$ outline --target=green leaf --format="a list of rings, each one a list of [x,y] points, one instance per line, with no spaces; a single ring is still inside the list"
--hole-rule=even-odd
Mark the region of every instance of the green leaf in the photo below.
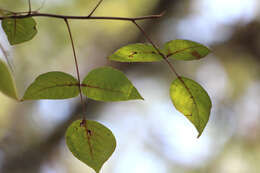
[[[168,57],[178,60],[197,60],[202,58],[209,54],[211,52],[210,49],[203,45],[192,41],[186,40],[172,40],[174,41],[170,41],[165,44],[163,49],[162,50],[163,53]]]
[[[198,137],[201,135],[208,121],[210,114],[212,104],[210,98],[207,93],[199,84],[192,80],[187,78],[182,77],[173,81],[170,88],[170,95],[173,103],[176,109],[178,110],[188,118],[196,128],[197,129],[199,133]]]
[[[17,100],[18,100],[17,92],[16,87],[13,76],[5,62],[4,63],[1,59],[0,62],[0,91],[6,95]]]
[[[74,97],[78,96],[79,92],[79,86],[78,88],[79,82],[74,77],[68,74],[61,72],[49,72],[39,76],[29,87],[25,93],[23,100],[27,100],[48,99],[65,99]]]
[[[90,98],[99,101],[123,101],[137,99],[143,99],[137,90],[127,78],[123,73],[118,70],[114,69],[110,67],[103,67],[91,71],[85,78],[82,84],[82,90],[85,95]]]
[[[82,120],[77,120],[71,124],[67,130],[66,135],[66,142],[68,147],[75,157],[77,158],[92,168],[98,173],[105,162],[107,161],[114,151],[116,147],[116,140],[112,132],[107,128],[101,124],[95,121],[87,120],[84,124]]]
[[[25,42],[30,40],[37,34],[36,23],[34,19],[30,17],[26,18],[20,19],[15,19],[7,18],[2,20],[2,27],[6,34],[10,44],[13,45]]]
[[[150,62],[161,61],[162,59],[162,57],[158,54],[156,50],[153,46],[149,44],[144,44],[139,43],[135,44],[131,44],[121,48],[114,53],[113,55],[109,56],[109,59],[114,61],[125,62]]]

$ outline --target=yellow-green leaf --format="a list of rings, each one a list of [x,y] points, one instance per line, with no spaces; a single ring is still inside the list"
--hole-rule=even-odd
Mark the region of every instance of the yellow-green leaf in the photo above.
[[[114,61],[125,62],[150,62],[161,61],[162,59],[162,57],[158,54],[156,50],[153,46],[149,44],[144,44],[139,43],[135,44],[131,44],[121,48],[114,53],[113,55],[109,56],[109,59]]]
[[[95,69],[90,72],[85,78],[81,86],[82,86],[82,90],[85,95],[89,98],[99,101],[122,101],[138,99],[143,99],[137,90],[133,85],[121,71],[114,69],[110,67],[104,67],[96,69]]]
[[[116,140],[112,132],[108,128],[97,122],[88,120],[84,124],[81,120],[77,120],[71,124],[67,130],[66,135],[66,142],[68,147],[74,156],[92,168],[98,173],[105,162],[107,161],[114,151],[116,147]]]
[[[2,27],[6,34],[10,44],[13,45],[25,42],[30,40],[37,34],[36,23],[34,19],[30,17],[26,18],[20,19],[16,19],[8,18],[2,20]]]
[[[170,89],[170,95],[173,103],[176,109],[178,110],[189,119],[194,126],[195,126],[199,133],[198,137],[201,135],[209,119],[212,104],[210,98],[205,90],[199,84],[192,80],[184,77],[180,77],[182,78],[178,78],[172,82]]]
[[[170,41],[165,44],[163,49],[162,50],[163,53],[168,57],[178,60],[196,60],[200,59],[204,57],[210,53],[210,49],[203,45],[202,44],[187,40],[172,40],[174,41]]]
[[[18,100],[17,92],[16,87],[13,76],[5,62],[4,63],[1,59],[0,62],[0,91],[6,95],[17,100]]]
[[[43,74],[36,78],[36,80],[29,86],[24,95],[23,100],[28,100],[47,99],[65,99],[74,97],[78,96],[79,92],[79,81],[69,74],[68,74],[61,72],[49,72],[44,74]]]

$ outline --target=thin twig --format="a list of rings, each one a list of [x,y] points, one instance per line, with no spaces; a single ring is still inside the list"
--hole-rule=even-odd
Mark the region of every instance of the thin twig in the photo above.
[[[88,16],[89,17],[93,16],[92,15],[100,5],[103,1],[104,0],[100,0],[96,6],[91,12]]]
[[[32,10],[31,5],[31,0],[28,0],[29,9],[28,14],[28,15],[31,14]]]
[[[79,82],[78,86],[80,94],[80,96],[83,112],[83,116],[82,121],[80,125],[84,127],[86,131],[86,135],[87,137],[88,143],[90,150],[91,157],[93,157],[93,151],[90,140],[90,136],[88,126],[87,121],[85,116],[86,110],[86,106],[84,102],[83,97],[81,86],[79,68],[76,54],[75,47],[70,26],[68,20],[66,19],[64,19],[65,23],[66,23],[70,38],[73,51],[73,52],[75,63],[77,75],[77,78]]]
[[[75,52],[75,47],[73,39],[72,34],[69,23],[67,19],[64,20],[67,26],[68,31],[70,36],[71,43],[73,51],[73,53],[75,64],[76,69],[77,77],[79,83],[78,88],[79,86],[80,97],[83,108],[83,120],[87,119],[85,117],[85,115],[84,117],[86,111],[84,102],[82,92],[81,86],[80,82],[81,82],[80,78],[79,67],[77,59],[76,50]]]
[[[30,14],[22,15],[24,14],[18,15],[13,15],[5,16],[1,16],[0,19],[1,20],[8,18],[14,18],[21,19],[19,18],[37,17],[49,17],[63,19],[70,19],[87,20],[114,20],[129,21],[146,20],[150,19],[154,19],[159,18],[163,16],[163,14],[156,15],[152,15],[139,17],[131,18],[123,17],[119,17],[101,16],[76,16],[60,15],[56,14],[42,13],[38,13],[37,11]],[[20,14],[19,11],[18,13],[14,13],[16,14]]]

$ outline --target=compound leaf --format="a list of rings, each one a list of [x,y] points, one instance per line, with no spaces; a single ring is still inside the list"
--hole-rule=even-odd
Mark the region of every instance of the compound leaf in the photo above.
[[[79,92],[79,83],[77,79],[70,75],[62,72],[49,72],[44,74],[43,74],[36,78],[36,80],[29,86],[24,95],[23,100],[28,100],[47,99],[65,99],[74,97],[78,96]]]
[[[109,56],[109,59],[114,61],[125,62],[150,62],[161,61],[162,59],[161,55],[158,54],[156,50],[153,46],[149,44],[144,44],[139,43],[135,44],[131,44],[121,48],[114,53],[113,55]]]
[[[138,99],[143,99],[137,90],[122,72],[113,68],[109,67],[103,67],[101,68],[95,69],[90,72],[85,78],[81,86],[82,86],[82,90],[85,95],[89,98],[99,101],[122,101]]]
[[[173,81],[170,88],[170,95],[173,103],[176,109],[178,110],[189,119],[189,120],[196,128],[199,133],[198,137],[201,135],[208,121],[210,114],[212,104],[210,98],[207,93],[199,84],[192,80],[184,77],[180,77]]]
[[[77,120],[71,124],[67,130],[66,135],[66,142],[68,147],[75,157],[77,158],[92,168],[98,173],[105,162],[107,161],[114,151],[116,147],[116,140],[112,132],[107,128],[101,124],[95,121],[91,121],[89,120],[85,121]]]
[[[17,92],[16,87],[13,76],[6,63],[1,60],[0,61],[0,91],[6,95],[17,100],[18,100]]]
[[[210,49],[203,45],[202,44],[187,40],[172,40],[174,41],[170,41],[165,44],[163,49],[162,50],[163,53],[168,57],[178,60],[196,60],[200,59],[204,57],[210,53]]]
[[[6,34],[10,44],[13,45],[25,42],[30,40],[37,34],[36,23],[34,19],[30,17],[27,18],[19,19],[17,19],[7,18],[2,20],[2,27]]]

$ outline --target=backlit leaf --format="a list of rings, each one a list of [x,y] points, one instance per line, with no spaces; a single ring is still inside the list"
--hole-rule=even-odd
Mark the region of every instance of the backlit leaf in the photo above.
[[[210,53],[210,49],[203,45],[192,41],[186,40],[172,40],[174,41],[170,41],[165,44],[163,49],[162,50],[163,53],[168,57],[178,60],[196,60],[200,59],[204,57]]]
[[[199,84],[192,80],[187,78],[181,77],[181,79],[178,78],[172,82],[170,89],[170,95],[173,103],[176,109],[178,110],[189,119],[196,128],[197,129],[199,133],[198,137],[201,135],[209,119],[212,104],[210,98],[207,93]]]
[[[12,74],[9,69],[6,63],[1,60],[0,61],[0,91],[6,95],[17,100],[18,100],[17,92],[16,87]]]
[[[138,99],[143,99],[137,90],[122,72],[118,70],[114,69],[110,67],[103,67],[91,71],[85,78],[82,84],[82,90],[85,95],[89,98],[99,101],[122,101]]]
[[[13,45],[25,42],[30,40],[37,34],[36,23],[34,19],[30,17],[29,18],[17,19],[7,18],[2,20],[2,27],[6,34],[10,44]]]
[[[65,99],[74,97],[78,96],[79,92],[79,86],[78,88],[79,83],[74,77],[68,74],[61,72],[49,72],[39,76],[28,88],[24,95],[23,100],[27,100],[48,99]]]
[[[138,43],[136,44],[131,44],[121,48],[114,53],[113,55],[109,56],[109,59],[114,61],[125,62],[150,62],[161,61],[162,59],[162,58],[157,52],[153,46],[149,44],[144,44]]]
[[[75,157],[77,158],[92,168],[98,173],[105,162],[107,161],[114,151],[116,147],[116,140],[112,132],[107,128],[101,124],[95,121],[88,120],[83,124],[81,120],[77,120],[71,124],[67,130],[66,135],[66,142],[68,147]]]

